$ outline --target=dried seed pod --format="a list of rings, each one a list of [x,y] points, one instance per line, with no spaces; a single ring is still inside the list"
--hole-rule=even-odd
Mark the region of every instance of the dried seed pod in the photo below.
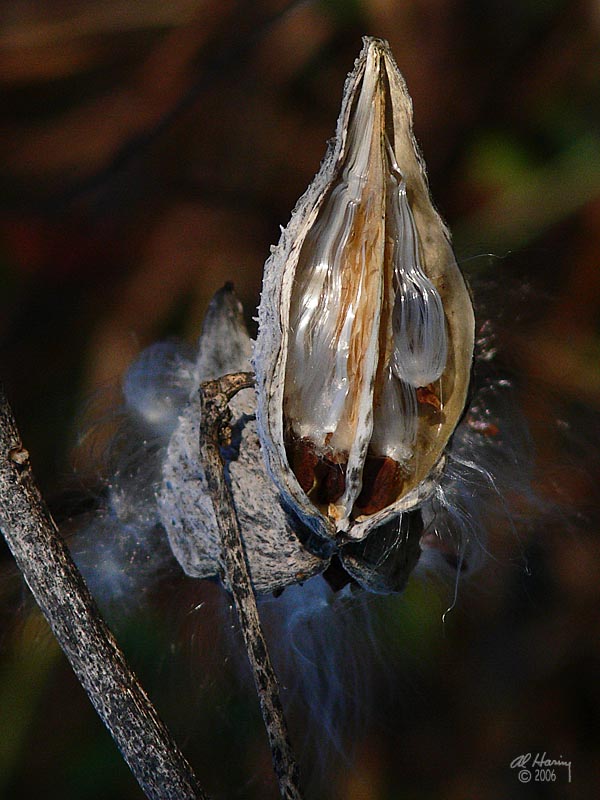
[[[373,528],[388,524],[402,512],[416,508],[431,494],[443,469],[445,449],[465,407],[473,354],[474,320],[470,296],[451,249],[448,232],[431,202],[423,163],[412,132],[412,105],[404,81],[385,42],[368,37],[345,87],[336,134],[317,175],[297,205],[266,265],[259,315],[259,335],[253,360],[257,377],[259,432],[270,472],[288,506],[316,533],[342,541],[363,539]]]
[[[197,381],[190,388],[190,398],[180,412],[177,424],[170,438],[162,464],[162,483],[157,493],[159,519],[165,528],[172,551],[185,572],[193,577],[208,578],[221,573],[221,539],[202,464],[199,458],[200,403],[197,389],[200,382],[229,373],[249,370],[251,342],[243,320],[241,306],[229,284],[213,298],[203,325],[195,367]],[[253,388],[240,391],[230,403],[231,412],[232,442],[224,456],[236,511],[240,524],[251,576],[255,589],[260,592],[270,592],[307,578],[327,567],[330,559],[312,553],[302,545],[279,502],[278,492],[267,474],[260,453],[255,417],[256,400]]]

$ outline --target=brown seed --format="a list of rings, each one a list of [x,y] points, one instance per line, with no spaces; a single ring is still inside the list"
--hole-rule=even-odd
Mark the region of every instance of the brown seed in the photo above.
[[[440,411],[442,406],[439,397],[433,392],[433,384],[429,384],[427,387],[420,387],[416,389],[417,401],[421,404],[426,404],[432,406],[436,411]]]
[[[345,465],[340,463],[334,463],[325,458],[320,465],[323,476],[321,480],[322,490],[322,500],[328,504],[336,502],[343,494],[345,487]]]
[[[375,513],[390,504],[399,495],[403,480],[402,468],[399,463],[388,457],[378,457],[368,456],[364,466],[362,489],[356,504],[361,513],[366,515]]]
[[[294,473],[302,489],[307,495],[314,487],[316,479],[315,472],[319,459],[315,451],[314,445],[308,439],[301,439],[296,441],[289,447],[290,455],[290,459]]]

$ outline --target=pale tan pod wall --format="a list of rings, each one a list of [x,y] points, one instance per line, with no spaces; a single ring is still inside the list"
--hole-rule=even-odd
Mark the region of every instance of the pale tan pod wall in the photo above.
[[[433,205],[430,197],[424,163],[413,134],[412,102],[404,80],[388,48],[385,44],[384,57],[388,79],[394,94],[402,100],[393,104],[394,134],[394,149],[406,181],[408,198],[419,235],[423,270],[441,295],[446,317],[449,347],[448,363],[442,379],[446,423],[439,435],[439,443],[445,447],[464,409],[469,385],[474,343],[474,314],[469,292],[452,250],[449,232]],[[435,457],[423,461],[419,468],[420,479],[424,479],[437,460]]]

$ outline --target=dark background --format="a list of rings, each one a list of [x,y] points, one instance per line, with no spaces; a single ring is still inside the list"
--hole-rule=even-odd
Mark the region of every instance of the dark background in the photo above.
[[[264,260],[317,167],[334,129],[344,80],[367,33],[388,39],[414,100],[416,134],[426,159],[434,201],[453,232],[457,257],[496,322],[504,352],[498,361],[518,379],[535,449],[537,515],[492,532],[490,564],[468,584],[460,585],[457,607],[441,622],[452,591],[414,581],[404,597],[369,602],[374,650],[363,664],[350,664],[351,700],[368,719],[354,728],[338,714],[344,760],[328,748],[322,722],[294,716],[295,740],[313,745],[322,758],[306,755],[304,769],[324,775],[312,796],[348,800],[594,797],[600,785],[600,558],[597,496],[600,387],[600,10],[595,0],[410,0],[360,0],[299,3],[193,0],[13,2],[0,4],[0,369],[39,481],[58,518],[65,512],[65,487],[93,488],[96,467],[84,452],[73,456],[82,410],[92,399],[97,411],[110,405],[120,375],[142,346],[172,333],[194,340],[211,293],[231,278],[253,322]],[[217,588],[179,579],[150,590],[143,607],[124,619],[124,608],[111,610],[121,644],[208,789],[217,798],[276,797],[255,697],[236,663],[232,621]],[[86,800],[142,796],[44,626],[20,589],[4,553],[0,650],[0,797]],[[572,784],[559,769],[555,783],[521,785],[509,764],[518,754],[542,752],[572,761]]]

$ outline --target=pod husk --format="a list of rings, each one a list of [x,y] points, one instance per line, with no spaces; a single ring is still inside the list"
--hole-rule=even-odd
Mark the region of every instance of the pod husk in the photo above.
[[[414,137],[412,103],[405,83],[385,41],[365,37],[363,48],[344,86],[342,105],[334,138],[314,179],[293,210],[291,218],[265,265],[262,294],[259,309],[259,333],[253,358],[257,381],[258,406],[257,413],[258,430],[268,470],[280,491],[285,505],[319,536],[339,541],[362,540],[375,528],[387,524],[401,513],[418,508],[431,494],[439,482],[444,466],[444,450],[463,412],[468,390],[474,343],[474,316],[469,293],[452,251],[449,232],[434,207],[430,197],[424,163]],[[304,492],[290,467],[285,449],[283,407],[289,331],[289,311],[294,278],[304,240],[315,220],[332,184],[337,178],[344,158],[347,133],[354,100],[359,90],[369,57],[375,56],[380,68],[386,71],[390,97],[394,155],[407,185],[407,194],[419,238],[423,270],[440,294],[445,311],[449,342],[448,362],[453,371],[444,409],[446,421],[437,449],[432,455],[416,485],[392,504],[369,516],[355,518],[347,530],[339,531],[334,521],[320,511]]]

